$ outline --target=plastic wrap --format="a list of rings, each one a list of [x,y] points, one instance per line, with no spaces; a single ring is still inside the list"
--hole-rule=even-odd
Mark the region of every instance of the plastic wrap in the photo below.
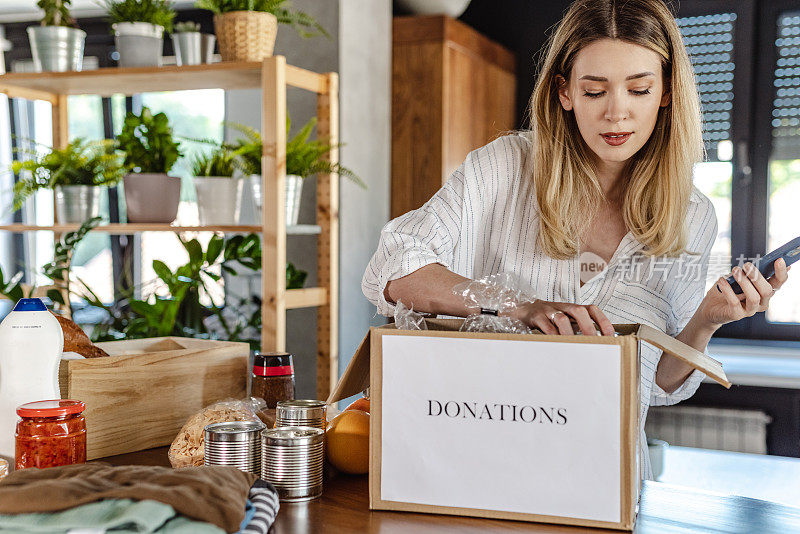
[[[262,399],[252,397],[247,400],[241,400],[227,399],[208,406],[188,419],[171,445],[168,454],[171,465],[175,468],[203,465],[204,457],[204,427],[210,424],[223,422],[242,421],[262,421],[257,414],[266,408],[266,402]]]
[[[427,326],[425,322],[423,314],[414,311],[413,308],[407,308],[399,299],[396,304],[394,313],[395,327],[402,330],[427,330]]]
[[[475,312],[467,316],[460,330],[470,332],[514,333],[525,334],[530,334],[534,331],[520,320],[513,318],[507,315],[524,303],[535,300],[535,296],[523,290],[516,276],[510,273],[499,273],[458,285],[453,288],[453,292],[463,298],[465,304]]]

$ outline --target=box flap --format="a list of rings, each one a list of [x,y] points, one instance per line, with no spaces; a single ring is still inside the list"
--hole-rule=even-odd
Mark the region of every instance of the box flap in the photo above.
[[[637,333],[637,337],[652,344],[683,361],[692,367],[701,371],[711,378],[725,387],[730,388],[731,384],[727,378],[721,363],[715,360],[704,353],[699,351],[685,344],[663,332],[646,325],[639,325]]]
[[[370,375],[370,329],[362,341],[336,386],[326,401],[327,405],[360,393],[369,387]]]

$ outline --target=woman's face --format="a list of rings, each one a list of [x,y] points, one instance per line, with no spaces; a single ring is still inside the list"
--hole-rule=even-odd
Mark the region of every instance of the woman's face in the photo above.
[[[670,96],[664,87],[660,57],[656,52],[642,46],[615,39],[601,39],[581,49],[577,55],[568,84],[562,76],[558,77],[560,102],[565,110],[572,110],[583,139],[599,160],[607,165],[624,163],[643,147],[654,129],[659,109],[669,104]]]

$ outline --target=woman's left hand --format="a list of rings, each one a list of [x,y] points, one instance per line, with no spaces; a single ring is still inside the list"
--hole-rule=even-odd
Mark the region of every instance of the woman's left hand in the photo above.
[[[723,324],[752,316],[756,313],[767,310],[770,300],[775,293],[788,280],[788,269],[782,257],[775,262],[775,274],[767,280],[752,263],[748,262],[742,268],[736,267],[731,272],[743,291],[740,295],[736,295],[724,276],[720,278],[715,285],[711,287],[698,309],[700,315],[708,325],[717,328]]]

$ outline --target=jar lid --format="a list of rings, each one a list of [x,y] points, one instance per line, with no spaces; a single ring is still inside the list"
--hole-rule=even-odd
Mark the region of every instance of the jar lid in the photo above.
[[[280,376],[293,375],[292,355],[285,352],[255,352],[254,358],[253,373],[258,376]]]
[[[22,405],[17,408],[16,413],[21,417],[63,417],[69,415],[81,414],[85,409],[85,403],[77,400],[61,399],[54,400],[46,400],[27,403]]]

